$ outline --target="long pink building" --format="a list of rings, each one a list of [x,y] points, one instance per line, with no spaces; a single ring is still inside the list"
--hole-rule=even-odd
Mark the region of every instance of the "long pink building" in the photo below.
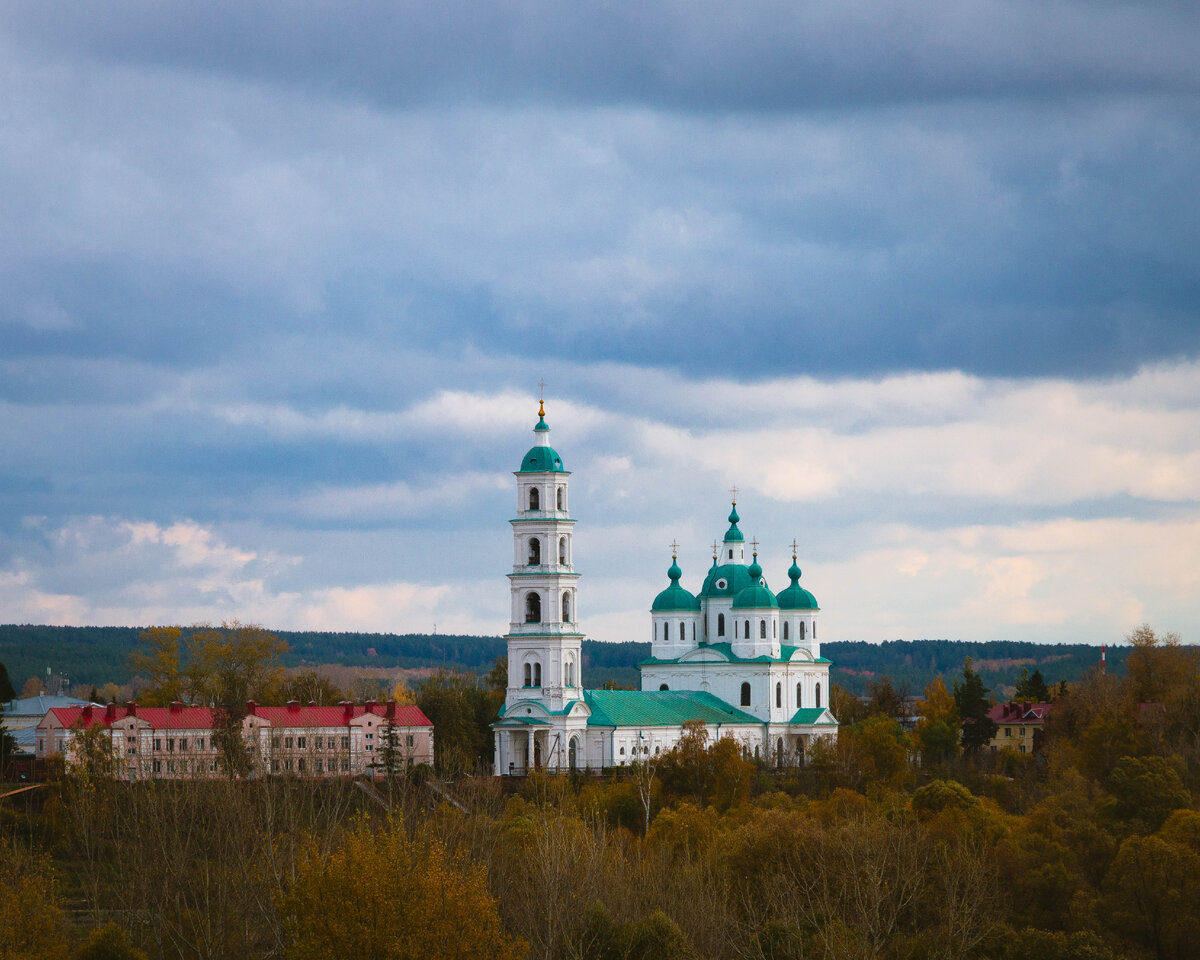
[[[290,775],[316,778],[385,774],[388,763],[400,771],[415,764],[433,762],[433,724],[417,706],[369,701],[363,706],[345,702],[336,706],[303,705],[293,701],[284,706],[261,706],[251,700],[241,724],[242,736],[249,749],[253,775]],[[36,756],[43,759],[59,753],[70,767],[76,760],[73,740],[81,730],[100,726],[109,738],[119,777],[126,779],[197,779],[223,776],[220,752],[214,742],[214,710],[175,702],[167,707],[144,707],[131,702],[123,706],[52,708],[37,726]]]

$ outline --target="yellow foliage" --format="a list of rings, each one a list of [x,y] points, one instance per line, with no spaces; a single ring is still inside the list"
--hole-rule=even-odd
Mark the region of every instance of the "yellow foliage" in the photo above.
[[[10,845],[7,840],[0,840],[0,956],[7,960],[59,960],[67,956],[67,945],[64,933],[65,923],[55,892],[55,881],[46,861]]]
[[[380,960],[458,960],[462,958],[518,960],[527,952],[527,944],[508,935],[502,927],[495,901],[486,889],[486,869],[450,851],[437,839],[411,841],[397,818],[376,834],[360,819],[331,854],[323,855],[315,841],[308,844],[297,866],[295,881],[281,902],[294,941],[286,954],[293,960],[320,960],[343,955],[350,944],[355,956]]]

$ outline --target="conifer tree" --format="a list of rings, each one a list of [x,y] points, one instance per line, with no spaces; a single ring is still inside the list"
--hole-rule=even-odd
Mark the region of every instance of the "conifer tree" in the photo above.
[[[954,698],[962,724],[961,744],[965,751],[972,754],[976,753],[980,747],[988,743],[996,734],[997,724],[987,716],[991,705],[987,697],[990,688],[985,687],[979,674],[972,669],[971,659],[967,658],[964,664],[962,681],[954,684]]]

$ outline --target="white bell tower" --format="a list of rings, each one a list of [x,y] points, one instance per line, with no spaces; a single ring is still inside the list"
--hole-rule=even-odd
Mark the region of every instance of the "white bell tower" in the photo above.
[[[517,516],[513,519],[514,563],[510,578],[511,612],[508,635],[508,682],[506,709],[521,701],[535,700],[550,711],[560,711],[583,697],[581,677],[581,642],[583,637],[578,624],[577,591],[578,574],[574,572],[572,557],[573,520],[569,516],[568,476],[558,453],[549,444],[549,428],[545,421],[544,403],[539,402],[539,419],[534,428],[535,444],[524,457],[517,477]]]

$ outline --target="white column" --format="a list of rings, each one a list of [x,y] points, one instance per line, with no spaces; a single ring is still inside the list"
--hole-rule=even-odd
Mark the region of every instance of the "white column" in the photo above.
[[[534,767],[534,738],[535,732],[533,727],[528,728],[528,742],[527,751],[526,774],[530,773]]]

